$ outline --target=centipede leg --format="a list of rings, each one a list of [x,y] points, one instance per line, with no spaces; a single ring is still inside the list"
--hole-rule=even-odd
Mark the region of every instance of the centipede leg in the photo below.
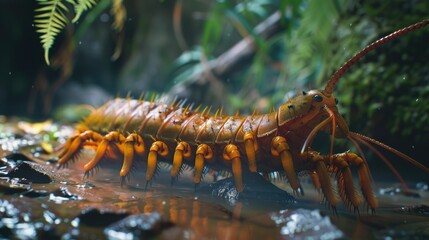
[[[371,187],[371,182],[368,168],[367,167],[362,158],[357,155],[357,154],[349,152],[344,153],[335,155],[340,157],[346,161],[350,164],[357,167],[358,172],[359,182],[363,196],[371,209],[374,211],[378,204],[377,200],[375,197]]]
[[[115,131],[112,131],[102,138],[102,139],[97,148],[96,153],[92,159],[85,165],[84,164],[84,169],[87,175],[90,170],[97,166],[97,165],[100,161],[105,155],[107,151],[112,151],[111,149],[109,150],[109,147],[111,143],[122,143],[125,141],[125,137],[120,133]]]
[[[253,132],[246,132],[244,135],[244,139],[246,155],[247,156],[249,168],[250,172],[255,172],[257,171],[256,160],[255,156],[257,148],[258,148],[256,140],[254,136]]]
[[[213,153],[211,148],[208,145],[204,144],[199,144],[196,151],[195,165],[194,168],[194,178],[193,180],[195,184],[199,184],[202,178],[202,174],[204,166],[204,162],[206,159],[210,159],[213,157]]]
[[[325,155],[325,165],[332,161],[332,163],[335,167],[337,171],[337,176],[338,188],[340,195],[343,200],[343,202],[351,204],[355,210],[359,210],[358,209],[359,204],[360,206],[361,200],[354,187],[352,174],[350,169],[349,164],[345,159],[343,154],[336,154],[330,157]]]
[[[296,194],[297,191],[298,192],[302,192],[300,188],[300,185],[294,168],[293,161],[291,154],[289,150],[289,146],[285,138],[280,136],[276,136],[278,137],[273,138],[271,145],[271,153],[275,156],[280,156],[281,164],[282,162],[283,169],[285,172],[290,185]]]
[[[89,130],[82,133],[71,138],[67,141],[63,151],[60,155],[59,154],[60,158],[58,161],[59,165],[62,166],[75,156],[75,154],[79,152],[82,147],[83,143],[88,140],[92,140],[98,142],[102,139],[102,136],[95,132]]]
[[[172,183],[176,177],[177,178],[178,175],[182,166],[183,158],[184,157],[190,157],[191,155],[191,149],[190,145],[186,142],[182,142],[184,141],[178,143],[175,149],[171,171]]]
[[[223,154],[223,159],[232,161],[232,170],[235,182],[236,188],[238,192],[242,192],[243,191],[242,170],[241,165],[240,154],[238,149],[236,145],[232,144],[228,144],[224,149]]]
[[[135,154],[136,154],[141,157],[143,154],[145,150],[145,148],[143,140],[140,135],[139,135],[135,133],[131,133],[125,140],[124,150],[123,152],[124,156],[124,160],[123,165],[120,171],[120,175],[122,178],[128,175],[132,167]]]
[[[316,152],[312,151],[308,151],[308,152],[302,154],[301,158],[310,160],[314,165],[314,169],[316,174],[317,174],[317,180],[319,185],[320,183],[320,188],[327,202],[335,209],[335,206],[338,204],[339,200],[337,195],[334,190],[332,186],[330,177],[324,161],[324,157],[320,156],[320,154]],[[328,158],[328,162],[329,160],[329,156]]]
[[[169,151],[168,147],[164,142],[160,141],[156,141],[151,145],[150,150],[148,156],[147,165],[147,169],[145,179],[148,182],[150,182],[154,176],[157,164],[157,157],[158,155],[162,156],[166,156],[167,155]]]

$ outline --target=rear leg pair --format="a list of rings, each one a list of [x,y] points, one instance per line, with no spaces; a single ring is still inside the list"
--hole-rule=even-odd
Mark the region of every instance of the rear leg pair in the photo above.
[[[362,195],[369,207],[374,211],[378,204],[371,187],[371,183],[369,171],[363,159],[356,154],[351,152],[340,153],[331,155],[321,155],[314,151],[310,151],[301,155],[303,158],[310,160],[314,170],[313,170],[311,175],[313,183],[316,188],[321,190],[326,200],[331,206],[335,207],[339,201],[338,196],[331,183],[330,172],[336,173],[338,192],[342,201],[350,207],[352,207],[357,210],[362,201],[361,197],[354,188],[353,177],[351,171],[351,166],[355,167],[358,173],[359,183]]]
[[[73,161],[78,156],[81,149],[85,146],[90,146],[94,148],[96,152],[95,154],[88,163],[84,165],[85,175],[89,174],[91,170],[97,166],[103,158],[116,159],[122,156],[124,157],[124,162],[120,174],[120,176],[124,178],[130,171],[132,167],[133,160],[135,156],[142,156],[144,152],[144,144],[142,139],[138,134],[134,133],[130,134],[126,137],[119,132],[115,131],[110,132],[104,136],[103,136],[93,131],[89,130],[71,137],[66,142],[63,147],[64,151],[60,153],[58,162],[60,167],[66,165],[69,161]]]

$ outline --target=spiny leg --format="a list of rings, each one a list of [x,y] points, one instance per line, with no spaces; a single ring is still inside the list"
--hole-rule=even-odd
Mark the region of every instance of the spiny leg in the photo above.
[[[154,176],[157,165],[157,155],[164,156],[168,155],[169,151],[168,147],[164,142],[160,141],[156,141],[154,142],[153,142],[150,148],[148,156],[147,168],[145,178],[146,182],[146,186],[147,186]]]
[[[369,170],[363,159],[356,154],[351,152],[347,152],[343,153],[334,155],[335,158],[340,158],[352,165],[357,167],[358,172],[359,182],[363,196],[371,209],[374,211],[378,204],[377,199],[376,199],[371,187],[371,180],[369,172]]]
[[[328,164],[332,163],[337,172],[337,176],[338,188],[340,195],[344,203],[349,204],[353,206],[355,210],[358,210],[361,200],[354,187],[352,174],[350,168],[349,163],[345,159],[343,154],[335,154],[330,156],[324,156],[325,164]]]
[[[314,169],[317,175],[317,184],[320,184],[320,188],[327,202],[335,209],[335,206],[338,204],[339,200],[332,186],[330,177],[324,161],[324,159],[319,153],[312,151],[308,151],[306,152],[301,154],[301,158],[304,160],[306,159],[310,160],[313,164]],[[327,157],[327,158],[329,162],[329,157]]]
[[[115,151],[110,148],[111,144],[118,143],[122,143],[125,141],[125,137],[120,133],[116,131],[112,131],[103,137],[97,148],[95,155],[92,158],[88,163],[84,165],[85,175],[88,175],[91,170],[95,167],[97,166],[100,161],[105,155],[107,151]],[[115,145],[118,146],[122,146],[120,145]]]
[[[194,176],[193,180],[196,185],[197,185],[201,182],[204,165],[204,161],[213,157],[213,153],[211,148],[206,144],[201,144],[197,146],[194,171]]]
[[[175,149],[175,153],[174,154],[172,167],[171,171],[171,175],[172,183],[174,182],[174,179],[176,179],[182,167],[183,157],[190,157],[191,155],[191,149],[190,145],[186,142],[182,142],[184,141],[178,143]]]
[[[75,154],[77,154],[81,149],[84,142],[88,140],[92,140],[97,142],[101,141],[102,137],[102,136],[97,133],[90,130],[89,130],[82,133],[69,138],[65,144],[63,152],[59,154],[60,159],[58,160],[59,166],[60,167],[67,163],[69,160],[74,158]]]
[[[257,142],[254,136],[253,132],[246,132],[244,135],[245,148],[246,154],[248,160],[249,168],[250,172],[255,172],[257,171],[256,160],[255,155],[258,148]]]
[[[276,136],[278,137],[273,138],[271,145],[271,153],[275,156],[280,156],[280,158],[283,168],[285,172],[290,185],[295,193],[299,192],[302,193],[298,179],[294,168],[293,161],[291,154],[289,150],[289,146],[285,138],[280,136]]]
[[[242,171],[241,166],[240,153],[236,145],[232,144],[228,144],[224,149],[223,152],[223,159],[232,161],[232,170],[235,182],[236,188],[238,192],[242,192],[243,190]]]
[[[131,133],[133,134],[128,135],[125,141],[123,154],[124,156],[124,160],[123,165],[120,171],[120,175],[122,180],[121,182],[123,182],[124,178],[127,176],[131,169],[133,165],[133,161],[135,154],[141,157],[143,156],[145,149],[144,143],[142,137],[135,133]]]

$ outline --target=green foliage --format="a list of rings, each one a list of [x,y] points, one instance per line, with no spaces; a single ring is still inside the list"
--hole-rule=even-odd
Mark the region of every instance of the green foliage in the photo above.
[[[96,4],[96,1],[94,0],[76,0],[76,2],[74,5],[75,12],[76,14],[72,21],[74,23],[78,20],[84,11],[86,11],[92,7]]]
[[[37,0],[37,1],[41,7],[35,10],[36,13],[34,23],[35,21],[36,32],[41,33],[40,37],[42,46],[44,50],[45,63],[50,64],[49,57],[49,51],[53,45],[56,37],[65,27],[69,22],[69,20],[66,14],[69,11],[70,5],[74,7],[76,14],[73,20],[74,23],[79,19],[82,13],[92,7],[96,2],[96,0],[76,0]]]

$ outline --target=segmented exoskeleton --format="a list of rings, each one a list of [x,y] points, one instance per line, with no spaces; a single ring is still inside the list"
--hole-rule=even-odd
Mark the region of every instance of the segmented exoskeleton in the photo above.
[[[136,160],[143,159],[147,164],[145,179],[148,183],[152,179],[159,161],[167,162],[172,164],[171,176],[175,179],[184,163],[194,167],[194,181],[197,185],[201,180],[204,166],[219,169],[232,169],[236,187],[239,192],[243,191],[242,169],[247,167],[250,172],[261,172],[284,171],[292,189],[296,192],[302,192],[296,173],[305,170],[310,172],[315,186],[321,189],[328,203],[333,207],[340,201],[331,185],[330,172],[336,172],[340,199],[358,209],[361,200],[354,187],[350,166],[356,167],[362,194],[369,207],[374,210],[377,206],[377,201],[372,191],[369,170],[364,159],[350,151],[333,155],[332,151],[334,138],[348,138],[360,150],[359,143],[368,146],[379,154],[370,144],[375,144],[396,154],[429,173],[429,169],[411,158],[371,138],[349,131],[347,124],[338,112],[336,99],[332,93],[335,85],[341,76],[359,59],[373,49],[392,39],[429,24],[429,19],[395,32],[372,43],[344,64],[339,70],[334,73],[323,90],[311,90],[295,97],[279,107],[277,111],[266,114],[247,116],[225,116],[218,110],[213,117],[206,108],[202,111],[194,110],[179,103],[168,104],[151,101],[124,99],[111,100],[90,114],[78,128],[76,134],[68,139],[59,155],[59,163],[61,167],[75,158],[83,146],[92,146],[96,151],[95,156],[83,167],[88,174],[103,158],[123,158],[123,164],[120,174],[122,178],[126,177]],[[316,134],[320,129],[332,135],[331,152],[326,156],[308,148]]]

